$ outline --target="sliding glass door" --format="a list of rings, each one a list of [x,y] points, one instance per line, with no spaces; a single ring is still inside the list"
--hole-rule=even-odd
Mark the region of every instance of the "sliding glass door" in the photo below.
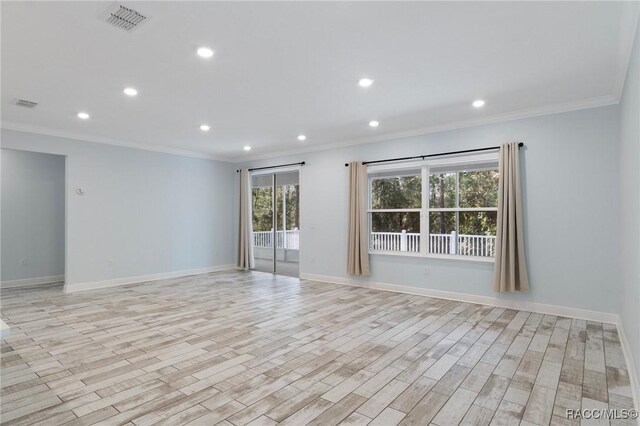
[[[255,270],[291,276],[299,276],[299,254],[300,214],[299,205],[300,195],[299,172],[295,170],[264,174],[252,174],[253,239],[255,262]]]
[[[266,272],[273,272],[274,258],[273,243],[274,239],[273,226],[274,221],[273,188],[273,174],[252,175],[252,204],[253,226],[253,240],[255,264],[255,270]]]

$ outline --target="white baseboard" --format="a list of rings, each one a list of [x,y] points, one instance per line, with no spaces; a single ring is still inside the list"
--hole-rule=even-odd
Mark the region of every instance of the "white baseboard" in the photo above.
[[[64,282],[65,276],[63,275],[58,275],[56,276],[50,276],[31,278],[14,280],[2,281],[0,284],[0,288],[14,288],[34,286],[48,284]]]
[[[630,384],[632,392],[632,396],[636,410],[640,410],[640,384],[634,358],[632,356],[631,348],[621,321],[618,321],[616,324],[623,352],[625,359],[630,380]],[[638,423],[640,426],[640,419],[638,419]]]
[[[615,314],[547,304],[494,298],[489,296],[485,296],[431,289],[420,288],[411,286],[356,280],[347,278],[301,273],[299,278],[310,280],[368,288],[379,290],[424,296],[499,307],[573,318],[615,324],[619,324],[619,315]]]
[[[65,285],[64,292],[68,293],[105,288],[145,282],[166,279],[216,272],[231,270],[235,269],[236,265],[220,265],[211,267],[152,274],[140,276],[118,278],[114,279],[81,283],[70,283]]]

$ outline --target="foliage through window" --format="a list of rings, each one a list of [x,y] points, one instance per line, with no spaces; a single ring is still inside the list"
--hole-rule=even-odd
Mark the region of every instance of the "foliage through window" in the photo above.
[[[454,255],[485,257],[494,257],[497,210],[498,180],[497,159],[488,161],[484,156],[482,161],[461,164],[440,162],[406,170],[377,171],[374,167],[369,174],[369,206],[370,250],[382,252],[407,252],[419,254]]]
[[[498,172],[496,169],[451,171],[445,169],[441,171],[431,171],[429,175],[429,253],[492,257],[495,255],[495,243],[497,208]]]
[[[270,231],[273,227],[272,187],[252,187],[252,200],[253,228],[254,232],[265,231]],[[300,217],[299,204],[299,185],[286,185],[277,187],[276,196],[276,201],[279,207],[285,205],[286,213],[286,221],[288,229],[299,228]],[[283,224],[282,208],[277,209],[277,224]]]
[[[381,173],[370,175],[370,225],[371,229],[370,238],[370,246],[371,250],[388,251],[400,251],[419,252],[420,218],[420,211],[422,203],[422,186],[421,169],[405,171],[401,173],[396,172],[391,174]]]

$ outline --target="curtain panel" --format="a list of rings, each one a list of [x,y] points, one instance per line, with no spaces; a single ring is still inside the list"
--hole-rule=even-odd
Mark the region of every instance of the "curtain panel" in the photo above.
[[[493,289],[498,292],[527,292],[529,288],[527,269],[524,246],[524,230],[522,214],[522,202],[520,172],[520,159],[518,142],[501,145],[499,157],[499,181],[495,264],[494,268]]]
[[[351,162],[349,169],[349,185],[348,230],[347,272],[352,275],[369,275],[368,233],[367,216],[367,166],[359,162]]]
[[[253,235],[252,222],[251,180],[249,171],[245,169],[240,171],[240,179],[239,216],[238,247],[237,266],[242,269],[246,270],[254,268],[255,264],[254,259],[252,235]]]

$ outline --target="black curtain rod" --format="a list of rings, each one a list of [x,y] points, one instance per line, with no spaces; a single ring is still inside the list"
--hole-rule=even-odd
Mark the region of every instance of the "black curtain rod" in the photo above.
[[[284,167],[296,165],[304,166],[305,164],[304,160],[303,162],[284,164],[272,166],[261,167],[248,169],[249,171],[253,171],[267,169]],[[240,170],[235,170],[238,172],[240,172]]]
[[[486,151],[491,150],[495,150],[500,148],[500,146],[496,146],[494,147],[480,148],[448,152],[444,153],[431,154],[418,156],[396,158],[363,162],[363,164],[373,164],[389,162],[410,160],[417,159],[425,159],[425,158],[442,156],[468,153]],[[520,142],[518,145],[519,149],[524,146],[524,143]],[[345,163],[345,167],[349,167],[349,163]]]

